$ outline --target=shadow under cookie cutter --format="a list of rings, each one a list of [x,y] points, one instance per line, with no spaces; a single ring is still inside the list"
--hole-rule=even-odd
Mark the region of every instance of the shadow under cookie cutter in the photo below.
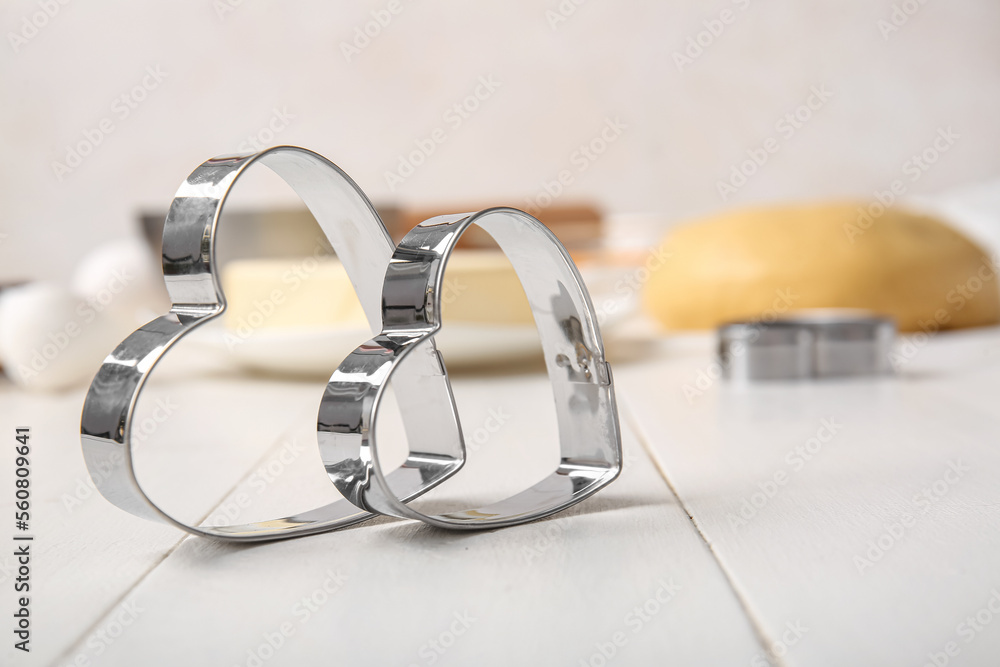
[[[619,475],[622,463],[620,431],[610,366],[606,363],[596,315],[581,276],[560,241],[535,218],[517,209],[493,208],[478,213],[433,218],[418,225],[400,242],[386,271],[382,297],[383,332],[354,351],[333,374],[320,406],[318,427],[320,451],[328,476],[346,498],[365,511],[418,520],[440,528],[467,529],[495,528],[527,522],[556,513],[592,495]],[[441,326],[441,297],[446,263],[462,234],[474,223],[492,235],[510,260],[522,284],[535,318],[556,405],[561,454],[557,470],[526,490],[490,506],[436,515],[424,514],[411,507],[395,491],[379,462],[375,425],[383,391],[404,360],[431,345]]]
[[[248,524],[224,526],[191,526],[165,512],[149,498],[139,483],[133,466],[131,433],[136,405],[146,380],[164,354],[186,334],[225,311],[226,303],[216,270],[215,249],[217,224],[230,190],[246,169],[260,161],[285,180],[307,205],[328,238],[348,274],[374,332],[380,330],[382,280],[394,248],[387,231],[364,193],[341,169],[318,154],[298,147],[279,146],[254,154],[213,158],[200,165],[180,187],[170,208],[163,230],[163,273],[173,306],[167,315],[156,318],[130,335],[107,357],[93,381],[86,397],[81,420],[81,439],[85,461],[98,490],[110,502],[134,515],[171,524],[193,534],[231,541],[257,541],[292,537],[345,527],[373,517],[344,499],[292,516]],[[410,452],[404,464],[387,475],[387,487],[406,500],[414,498],[458,471],[464,462],[464,445],[452,394],[440,357],[432,343],[409,359],[395,381]]]

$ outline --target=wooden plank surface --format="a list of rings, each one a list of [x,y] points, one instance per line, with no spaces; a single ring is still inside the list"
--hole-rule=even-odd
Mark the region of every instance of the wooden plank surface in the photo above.
[[[0,664],[49,665],[118,602],[128,589],[155,567],[182,541],[184,533],[131,516],[112,506],[95,491],[83,461],[79,443],[79,419],[84,390],[57,395],[22,393],[5,384],[0,392],[0,423],[12,439],[15,425],[32,426],[33,550],[35,639],[31,656],[24,656],[5,641]],[[232,379],[205,377],[185,384],[169,371],[162,382],[154,382],[139,411],[140,421],[155,413],[158,404],[174,406],[172,412],[148,430],[150,436],[143,444],[177,451],[160,452],[152,461],[163,466],[158,480],[148,475],[153,498],[167,497],[168,486],[175,487],[169,497],[180,500],[179,508],[193,515],[199,507],[214,508],[247,468],[288,429],[288,420],[267,419],[267,414],[306,414],[309,406],[280,382],[242,382]],[[187,409],[211,405],[213,396],[236,390],[243,411],[258,418],[197,421],[202,411]],[[199,457],[211,460],[220,478],[211,484],[193,484],[184,478],[183,469]],[[0,585],[11,586],[12,559],[7,548],[0,562]],[[0,510],[13,517],[13,492],[3,494]],[[12,479],[13,459],[5,455],[3,462],[4,479]],[[228,447],[205,447],[214,441],[229,443]],[[5,596],[4,604],[12,607],[12,596]]]
[[[185,539],[173,529],[133,519],[95,496],[65,517],[58,499],[85,474],[75,431],[80,395],[3,401],[3,422],[17,415],[36,426],[36,445],[49,451],[38,458],[34,475],[48,486],[38,494],[51,509],[39,517],[37,651],[26,661],[5,647],[3,665],[648,664],[665,658],[680,664],[746,664],[762,651],[751,621],[690,520],[628,429],[624,435],[628,462],[624,475],[603,493],[550,520],[488,533],[451,533],[393,519],[330,534],[283,542],[234,548],[199,539]],[[174,379],[153,387],[148,402],[176,394],[178,405],[222,404],[231,419],[209,426],[198,412],[180,408],[142,444],[150,447],[150,486],[166,492],[203,453],[218,470],[239,471],[211,489],[186,484],[178,510],[217,515],[236,510],[240,521],[324,501],[334,495],[318,464],[313,429],[318,382],[275,382],[261,378]],[[556,457],[554,413],[546,379],[538,375],[456,378],[458,404],[471,442],[469,467],[424,503],[438,507],[487,500],[543,474]],[[280,461],[282,469],[258,492],[261,470]],[[400,424],[389,418],[379,434],[391,441],[400,432]],[[234,503],[240,493],[251,499],[249,503]]]
[[[640,369],[620,369],[617,376],[627,417],[654,453],[654,457],[771,641],[780,641],[797,624],[802,635],[784,656],[788,665],[997,665],[1000,653],[1000,449],[996,444],[1000,425],[1000,332],[993,329],[913,340],[897,378],[805,384],[777,383],[741,389],[716,380],[707,353],[679,355]]]
[[[763,664],[993,665],[1000,652],[1000,529],[1000,454],[997,447],[1000,331],[940,335],[911,349],[896,378],[740,388],[713,380],[709,338],[676,339],[645,351],[647,360],[616,365],[627,458],[626,471],[607,491],[548,521],[498,531],[456,534],[387,518],[341,532],[272,544],[236,547],[185,537],[174,529],[131,518],[88,490],[77,434],[81,391],[58,396],[28,395],[3,387],[0,414],[5,430],[26,423],[34,428],[36,497],[35,651],[26,658],[4,645],[1,664],[70,665],[531,664]],[[157,406],[174,406],[140,446],[145,486],[188,517],[248,520],[292,512],[336,497],[319,466],[312,425],[322,382],[250,378],[220,373],[196,379],[181,370],[150,386],[141,414],[154,418]],[[420,501],[425,507],[452,508],[496,498],[545,473],[557,455],[551,399],[543,376],[513,373],[455,377],[456,395],[472,453],[463,473]],[[401,425],[390,414],[379,430],[383,443],[399,442]],[[9,557],[0,573],[9,586]]]

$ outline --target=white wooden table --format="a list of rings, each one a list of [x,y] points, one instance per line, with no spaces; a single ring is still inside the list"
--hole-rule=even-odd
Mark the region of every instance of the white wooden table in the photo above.
[[[23,394],[5,384],[0,389],[0,436],[12,442],[14,427],[33,427],[34,532],[32,653],[17,652],[5,626],[0,665],[232,666],[319,665],[1000,665],[1000,330],[942,334],[919,349],[896,378],[808,384],[774,384],[743,390],[701,377],[701,395],[684,394],[711,365],[709,339],[663,341],[650,347],[645,363],[620,361],[615,367],[627,463],[622,476],[603,493],[548,521],[491,532],[453,533],[386,518],[340,532],[253,546],[225,546],[129,516],[89,489],[77,431],[83,390],[56,396]],[[317,463],[313,426],[323,382],[241,377],[221,372],[197,379],[167,373],[144,394],[143,412],[153,420],[139,460],[150,494],[172,497],[171,509],[191,519],[235,514],[242,520],[303,508],[333,494]],[[472,449],[466,471],[427,497],[429,504],[494,497],[546,471],[555,454],[554,417],[544,376],[511,372],[500,376],[461,376],[453,381]],[[4,447],[0,515],[12,519],[12,446]],[[5,625],[12,625],[12,548],[0,559]],[[503,464],[518,456],[521,470]]]

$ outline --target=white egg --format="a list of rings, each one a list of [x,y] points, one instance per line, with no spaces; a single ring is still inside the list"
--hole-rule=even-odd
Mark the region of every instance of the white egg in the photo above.
[[[52,390],[81,385],[92,378],[105,358],[128,332],[123,330],[123,324],[104,314],[96,312],[69,290],[57,284],[37,282],[0,291],[0,353],[5,373],[16,383],[28,389]]]
[[[150,319],[150,314],[163,314],[169,306],[160,266],[144,239],[136,237],[128,237],[102,245],[85,256],[76,268],[71,281],[73,291],[95,311],[109,314],[117,319],[127,320],[133,327]]]

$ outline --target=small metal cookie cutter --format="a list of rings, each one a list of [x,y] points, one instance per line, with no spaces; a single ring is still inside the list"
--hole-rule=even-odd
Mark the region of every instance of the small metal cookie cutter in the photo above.
[[[399,244],[386,271],[382,299],[383,332],[355,350],[333,374],[321,403],[318,427],[321,456],[329,476],[341,493],[362,510],[418,520],[441,528],[482,529],[514,525],[550,515],[583,500],[614,480],[622,468],[620,433],[611,370],[606,362],[595,313],[582,279],[564,247],[548,229],[532,216],[512,208],[493,208],[478,213],[436,217],[417,225]],[[435,334],[441,327],[441,296],[446,263],[461,235],[475,223],[492,236],[510,260],[524,288],[536,322],[556,404],[561,453],[559,467],[535,485],[511,497],[485,507],[437,515],[424,514],[407,505],[382,470],[378,455],[375,428],[382,393],[404,359],[429,355]],[[436,478],[449,461],[430,454],[424,458],[421,473]]]
[[[123,341],[104,361],[87,394],[81,420],[81,440],[86,463],[100,493],[116,506],[138,516],[171,524],[191,533],[231,541],[251,541],[284,538],[337,529],[372,517],[344,499],[297,515],[249,524],[216,527],[187,525],[158,507],[144,492],[133,468],[131,435],[135,408],[144,384],[162,356],[187,333],[224,312],[226,303],[216,271],[215,248],[219,217],[234,184],[249,167],[260,162],[282,177],[302,198],[329,239],[350,278],[374,332],[381,329],[382,280],[394,248],[387,231],[364,193],[341,169],[318,154],[298,147],[279,146],[255,154],[217,157],[202,164],[180,185],[164,225],[162,263],[167,289],[173,303],[170,313],[146,324]],[[399,402],[411,451],[403,466],[385,476],[385,488],[405,499],[413,499],[455,473],[464,463],[464,447],[450,386],[432,341],[427,342],[422,355],[414,355],[398,370]]]
[[[819,378],[891,374],[890,354],[896,331],[894,321],[865,311],[846,309],[817,309],[799,311],[792,316],[768,322],[737,322],[718,327],[719,355],[724,377],[737,382],[747,381]]]

